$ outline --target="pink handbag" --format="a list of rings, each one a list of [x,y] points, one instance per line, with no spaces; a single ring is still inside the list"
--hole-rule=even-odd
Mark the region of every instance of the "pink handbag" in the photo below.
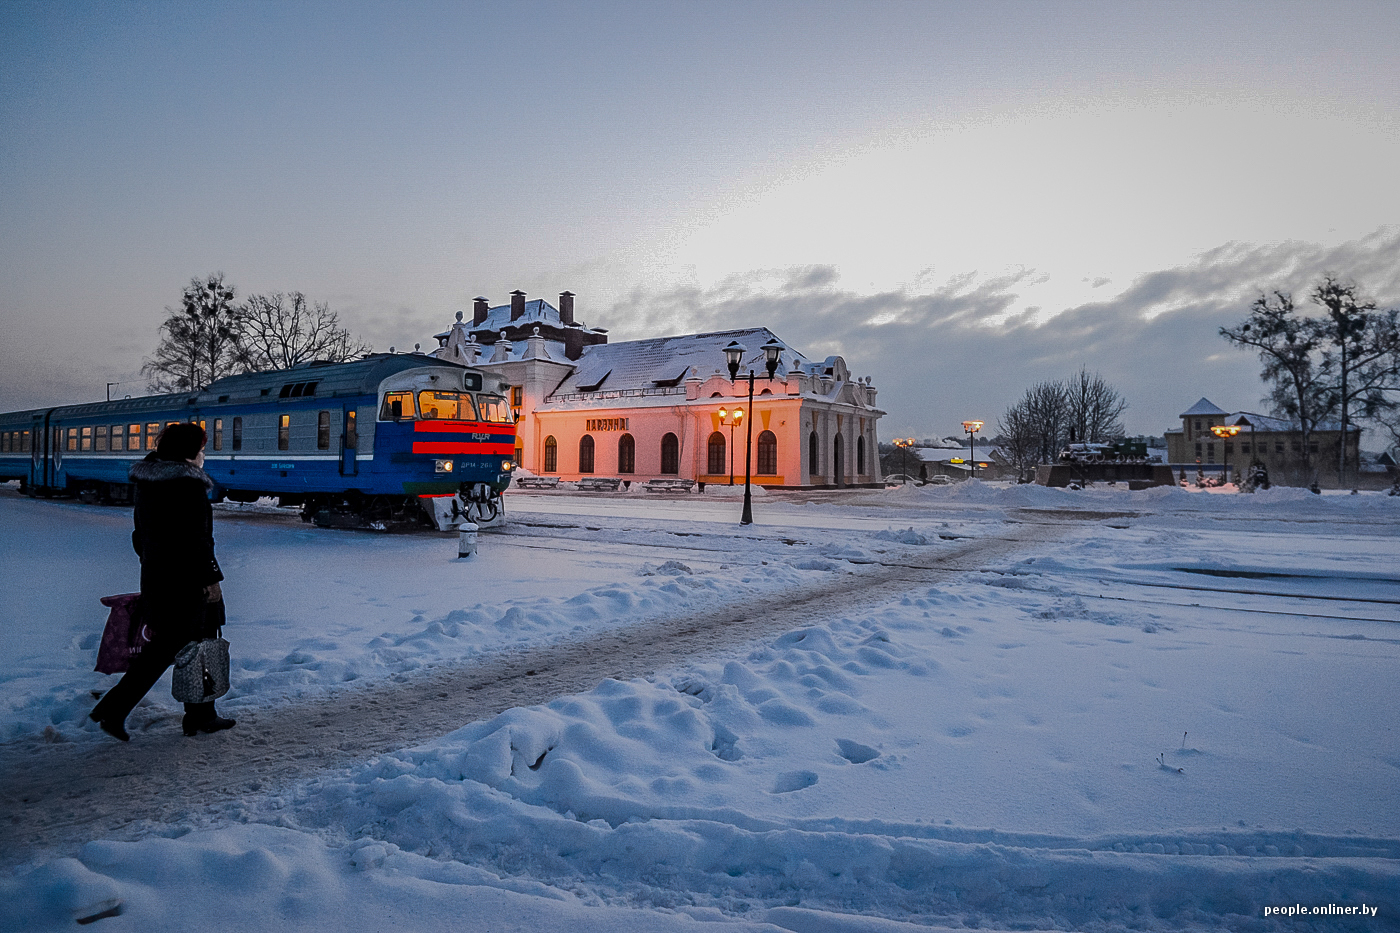
[[[100,602],[111,609],[100,644],[95,671],[107,674],[127,672],[131,661],[151,640],[151,634],[142,621],[140,615],[140,593],[131,593],[100,598]]]

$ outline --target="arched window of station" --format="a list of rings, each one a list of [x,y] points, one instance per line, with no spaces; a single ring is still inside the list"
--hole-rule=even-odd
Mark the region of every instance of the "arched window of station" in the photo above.
[[[618,440],[618,472],[626,474],[635,473],[635,438],[629,433],[623,433]]]
[[[664,475],[679,475],[679,443],[676,434],[668,432],[661,440],[661,465],[660,473]]]
[[[595,447],[593,436],[586,434],[580,439],[579,448],[579,473],[594,473]]]
[[[558,447],[557,442],[554,436],[551,435],[546,437],[544,444],[544,453],[543,472],[549,473],[558,472]]]
[[[777,437],[771,430],[765,430],[759,436],[757,442],[757,474],[761,476],[773,476],[777,474]]]
[[[864,435],[857,438],[856,459],[857,464],[856,469],[856,475],[863,475],[867,472],[866,465],[866,448]]]
[[[834,436],[832,451],[833,455],[832,474],[834,485],[841,486],[845,484],[844,438],[839,432]]]
[[[707,447],[708,454],[707,473],[711,475],[719,475],[728,473],[726,459],[726,450],[725,437],[721,432],[715,431],[709,437]]]
[[[814,429],[809,436],[808,452],[809,466],[809,475],[814,477],[820,472],[819,467],[819,456],[820,446],[817,432]]]

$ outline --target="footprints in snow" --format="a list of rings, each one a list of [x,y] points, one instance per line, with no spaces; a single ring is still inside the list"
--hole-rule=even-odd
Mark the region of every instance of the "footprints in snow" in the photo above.
[[[776,795],[790,793],[813,786],[818,783],[819,777],[815,772],[807,770],[782,772],[776,776],[771,792]],[[872,747],[847,739],[837,739],[836,743],[840,757],[853,764],[864,764],[880,757],[881,753]]]

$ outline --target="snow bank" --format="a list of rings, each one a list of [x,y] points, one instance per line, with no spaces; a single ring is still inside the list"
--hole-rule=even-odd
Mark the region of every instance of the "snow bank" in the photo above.
[[[410,539],[369,589],[355,590],[353,576],[387,566],[382,540],[318,534],[289,547],[262,525],[228,529],[246,570],[293,560],[322,585],[279,593],[324,630],[295,635],[264,669],[251,650],[241,702],[262,702],[396,669],[701,604],[724,593],[791,593],[871,560],[907,561],[950,538],[997,531],[1001,508],[1077,508],[1136,515],[1076,526],[1052,547],[954,574],[845,615],[824,618],[725,658],[597,688],[471,724],[419,747],[175,820],[132,841],[94,841],[71,858],[25,866],[0,883],[0,929],[60,929],[121,903],[123,914],[100,922],[112,929],[530,929],[879,931],[935,927],[1098,930],[1333,929],[1262,914],[1269,904],[1382,906],[1367,928],[1395,928],[1400,874],[1400,744],[1390,720],[1399,666],[1396,503],[1383,497],[1232,496],[1175,489],[1066,491],[967,485],[907,491],[891,509],[767,500],[765,516],[801,516],[769,532],[666,519],[589,519],[527,539],[535,559],[502,563],[493,594],[430,588],[451,562]],[[81,650],[50,609],[38,617],[60,633],[48,655],[40,632],[18,631],[3,686],[62,678]],[[37,706],[81,740],[99,740],[63,718],[87,710],[72,681]],[[83,560],[47,538],[37,518],[30,549],[72,574]],[[67,510],[91,541],[124,531],[98,510]],[[250,630],[278,628],[270,608],[244,618]],[[564,593],[529,592],[554,576]],[[950,492],[985,510],[972,519]],[[355,600],[368,623],[344,611]]]

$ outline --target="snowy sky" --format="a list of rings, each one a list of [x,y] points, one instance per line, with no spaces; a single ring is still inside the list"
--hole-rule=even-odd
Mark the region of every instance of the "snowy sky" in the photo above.
[[[764,324],[812,358],[838,351],[881,390],[882,437],[955,433],[965,417],[994,421],[1030,382],[1090,367],[1117,383],[1130,401],[1129,430],[1159,433],[1203,394],[1227,409],[1258,405],[1257,363],[1215,336],[1264,287],[1304,291],[1323,269],[1353,278],[1385,306],[1400,300],[1400,19],[1391,3],[552,3],[474,4],[0,3],[0,410],[102,398],[107,381],[121,394],[141,394],[140,361],[154,349],[157,327],[189,278],[220,270],[243,292],[302,289],[380,349],[428,344],[476,294],[503,304],[512,288],[553,301],[564,288],[578,293],[578,317],[620,339]]]

